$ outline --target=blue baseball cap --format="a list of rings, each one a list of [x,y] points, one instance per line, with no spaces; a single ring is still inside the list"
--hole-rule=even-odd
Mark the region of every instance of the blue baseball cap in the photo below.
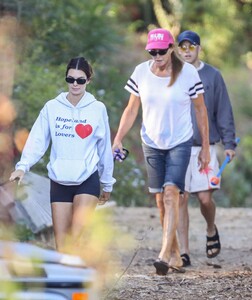
[[[178,39],[178,44],[182,43],[184,41],[189,41],[191,44],[196,45],[200,45],[200,38],[198,34],[192,31],[191,31],[188,30],[183,32],[178,36],[177,41]]]

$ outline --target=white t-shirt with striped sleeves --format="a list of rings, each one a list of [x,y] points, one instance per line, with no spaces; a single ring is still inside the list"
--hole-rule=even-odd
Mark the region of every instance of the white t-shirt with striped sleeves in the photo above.
[[[191,99],[196,99],[198,95],[204,93],[203,86],[195,67],[188,63],[184,63],[183,67],[175,83],[170,87],[168,87],[170,77],[159,77],[152,73],[151,68],[153,61],[152,60],[141,63],[137,66],[124,88],[131,93],[140,97],[142,108],[142,117],[141,136],[143,143],[153,148],[162,149],[170,149],[190,139],[193,134],[191,115]]]

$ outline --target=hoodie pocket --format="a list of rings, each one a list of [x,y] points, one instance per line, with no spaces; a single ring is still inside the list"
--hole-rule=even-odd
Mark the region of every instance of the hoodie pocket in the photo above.
[[[83,181],[82,179],[86,172],[86,164],[84,160],[73,160],[57,158],[54,162],[49,169],[49,171],[55,179],[55,180],[59,182],[74,183],[78,184]]]

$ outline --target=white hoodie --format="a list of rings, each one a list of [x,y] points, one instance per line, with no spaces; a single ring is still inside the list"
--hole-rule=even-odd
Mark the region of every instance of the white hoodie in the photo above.
[[[98,170],[102,187],[104,191],[111,192],[113,185],[116,181],[113,177],[113,167],[114,167],[109,124],[108,117],[105,105],[101,102],[96,100],[92,94],[85,92],[85,94],[75,107],[68,101],[66,97],[68,93],[62,93],[52,100],[48,101],[42,109],[32,128],[22,153],[21,160],[16,164],[16,168],[28,172],[32,166],[39,161],[46,151],[51,141],[51,147],[50,160],[47,166],[49,178],[57,183],[65,185],[79,185],[97,170]]]

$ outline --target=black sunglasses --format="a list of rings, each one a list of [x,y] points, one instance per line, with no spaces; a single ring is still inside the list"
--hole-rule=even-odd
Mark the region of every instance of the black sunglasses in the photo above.
[[[152,56],[157,56],[157,54],[162,55],[164,55],[168,52],[169,48],[165,49],[153,50],[148,50],[149,54]]]
[[[66,82],[72,84],[76,81],[78,85],[79,84],[82,85],[86,83],[87,79],[83,78],[76,78],[70,77],[66,77],[65,80]]]

